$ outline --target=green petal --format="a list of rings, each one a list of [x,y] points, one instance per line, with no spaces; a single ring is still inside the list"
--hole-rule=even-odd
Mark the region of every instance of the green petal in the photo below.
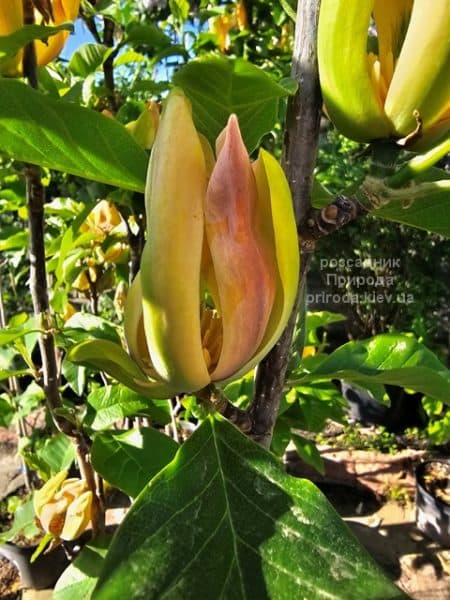
[[[318,53],[319,71],[322,93],[327,112],[335,125],[345,136],[357,141],[366,142],[389,136],[390,126],[385,116],[381,101],[370,75],[367,51],[368,28],[375,0],[322,0],[319,16],[318,41]]]
[[[146,204],[148,235],[141,261],[141,279],[143,302],[143,314],[146,338],[151,360],[160,378],[171,386],[186,392],[194,391],[207,385],[211,381],[204,358],[201,337],[200,308],[200,276],[204,229],[203,204],[207,182],[207,173],[202,145],[193,123],[189,102],[179,90],[174,90],[170,95],[163,113],[153,149],[148,174],[146,192]]]
[[[136,392],[150,399],[162,399],[172,397],[180,392],[161,382],[148,379],[145,375],[120,345],[108,340],[97,339],[84,341],[72,347],[67,354],[67,359],[73,363],[80,364],[98,371],[103,371]]]

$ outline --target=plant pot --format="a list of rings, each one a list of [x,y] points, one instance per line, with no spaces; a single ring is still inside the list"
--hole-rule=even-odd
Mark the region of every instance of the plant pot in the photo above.
[[[446,501],[450,496],[450,460],[442,459],[433,459],[424,462],[417,466],[416,471],[416,523],[419,530],[444,547],[450,547],[450,504]]]
[[[31,564],[30,559],[37,547],[22,547],[12,543],[8,542],[0,546],[0,554],[14,564],[18,569],[23,587],[39,590],[53,587],[59,577],[68,565],[69,561],[62,547],[58,547],[47,554],[42,554]]]

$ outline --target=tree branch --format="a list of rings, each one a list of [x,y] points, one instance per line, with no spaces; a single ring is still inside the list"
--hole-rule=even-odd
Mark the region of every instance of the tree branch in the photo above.
[[[114,69],[114,60],[116,53],[114,52],[103,62],[103,69],[105,85],[109,93],[109,98],[108,98],[112,112],[116,113],[117,107],[115,92]],[[115,25],[113,21],[107,18],[104,18],[104,28],[103,41],[104,45],[110,48],[114,48],[114,33]]]
[[[288,103],[287,120],[283,152],[283,166],[291,188],[297,225],[300,235],[311,211],[311,198],[314,169],[317,155],[321,107],[322,103],[318,76],[317,55],[317,25],[320,0],[299,0],[298,4],[292,70],[291,74],[300,87]],[[314,244],[309,240],[305,243],[300,242],[301,256],[299,291],[294,309],[287,326],[279,341],[258,367],[255,384],[255,396],[249,411],[252,422],[251,436],[264,447],[269,448],[283,390],[285,376],[289,359],[296,317],[306,280],[306,276]]]
[[[80,468],[88,486],[93,492],[92,524],[94,535],[104,530],[104,508],[95,483],[95,475],[89,460],[89,441],[80,430],[57,411],[63,407],[59,389],[60,377],[53,331],[53,324],[48,295],[44,230],[44,216],[45,190],[41,180],[41,168],[35,165],[26,164],[24,169],[25,173],[29,229],[30,291],[32,297],[33,307],[40,331],[38,340],[42,364],[42,384],[50,413],[59,431],[71,437],[75,444]],[[36,57],[34,43],[30,43],[25,48],[23,60],[23,72],[31,87],[37,88],[38,84]],[[32,25],[34,18],[32,0],[23,0],[25,22]]]

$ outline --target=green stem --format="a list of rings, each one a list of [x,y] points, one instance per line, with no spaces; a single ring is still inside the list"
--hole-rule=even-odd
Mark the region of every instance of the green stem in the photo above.
[[[412,179],[428,170],[436,164],[440,160],[446,156],[450,151],[450,138],[445,140],[424,154],[416,156],[412,159],[399,171],[386,179],[385,183],[390,187],[397,188],[407,183]]]
[[[381,178],[383,179],[392,175],[395,169],[399,155],[403,149],[390,140],[381,140],[372,143],[370,147],[371,151],[371,160],[369,168],[369,172],[370,176]]]

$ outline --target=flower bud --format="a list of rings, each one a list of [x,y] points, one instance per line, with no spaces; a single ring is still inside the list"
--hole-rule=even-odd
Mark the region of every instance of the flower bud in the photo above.
[[[396,139],[399,144],[415,149],[425,149],[446,135],[450,129],[450,37],[448,33],[448,24],[450,20],[450,2],[444,0],[397,0],[390,2],[386,0],[322,0],[319,17],[318,56],[321,85],[326,110],[338,129],[349,138],[364,142],[385,138]]]
[[[174,89],[167,99],[150,158],[145,195],[147,238],[142,255],[140,271],[129,288],[124,315],[124,329],[129,356],[119,344],[104,340],[87,340],[71,348],[68,354],[69,361],[104,370],[132,389],[148,398],[166,398],[185,392],[195,392],[212,383],[224,384],[249,372],[275,345],[287,323],[295,301],[299,274],[299,257],[297,231],[289,186],[281,166],[267,151],[261,149],[257,161],[251,162],[241,136],[237,117],[232,115],[216,143],[216,156],[206,140],[195,128],[189,102],[180,89]]]
[[[148,238],[143,252],[140,272],[130,288],[125,313],[125,333],[130,354],[150,379],[166,383],[171,390],[190,392],[198,390],[212,382],[220,382],[250,370],[275,343],[286,323],[295,299],[298,277],[298,248],[296,228],[289,188],[281,166],[264,150],[253,165],[242,140],[236,116],[232,115],[227,126],[217,140],[216,158],[194,127],[189,103],[180,90],[174,90],[167,101],[151,156],[146,191]]]

